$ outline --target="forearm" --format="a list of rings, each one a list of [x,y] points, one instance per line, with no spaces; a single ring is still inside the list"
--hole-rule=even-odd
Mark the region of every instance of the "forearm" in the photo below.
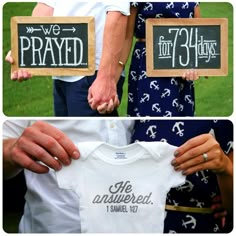
[[[9,179],[17,175],[22,169],[21,167],[17,165],[13,162],[11,157],[12,153],[12,148],[14,145],[17,139],[10,138],[12,139],[4,139],[3,142],[3,178],[5,179]]]
[[[120,60],[124,65],[127,63],[129,56],[131,52],[133,42],[134,34],[135,21],[137,13],[137,8],[135,7],[131,7],[130,10],[130,14],[128,18],[128,23],[127,23],[125,39],[124,44],[121,51]],[[116,81],[118,82],[119,79],[121,74],[124,69],[120,64],[117,71]]]
[[[224,208],[228,211],[229,215],[233,213],[233,166],[232,159],[233,153],[232,151],[229,155],[229,159],[227,156],[227,161],[228,159],[226,166],[225,171],[222,173],[217,174],[218,183],[220,188],[222,201],[223,203]]]
[[[32,16],[36,17],[39,16],[39,17],[42,16],[53,16],[53,11],[55,10],[51,7],[45,4],[41,3],[37,3],[37,4],[33,10],[32,12]]]
[[[104,31],[103,44],[102,57],[100,62],[99,71],[99,75],[103,78],[115,79],[117,70],[117,67],[119,63],[121,53],[125,38],[126,28],[128,17],[123,15],[119,12],[108,12]]]
[[[118,82],[120,77],[122,73],[125,68],[125,66],[128,60],[129,55],[131,50],[132,44],[132,38],[130,39],[126,39],[124,45],[124,46],[121,53],[119,61],[123,63],[122,64],[118,63],[116,74],[115,80],[116,78],[116,83]]]

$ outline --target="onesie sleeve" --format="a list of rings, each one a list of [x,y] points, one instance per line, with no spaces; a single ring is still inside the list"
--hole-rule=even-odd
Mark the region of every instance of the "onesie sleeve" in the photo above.
[[[140,144],[144,145],[148,151],[152,154],[153,158],[156,160],[156,164],[160,166],[160,174],[162,178],[163,181],[166,181],[166,185],[167,189],[169,188],[176,187],[185,183],[186,177],[180,172],[175,171],[172,165],[171,166],[171,162],[174,157],[174,153],[177,148],[177,147],[164,142],[156,141],[158,142],[140,142]]]
[[[186,179],[186,176],[183,175],[182,172],[175,171],[172,165],[171,164],[171,160],[173,159],[174,155],[174,153],[177,147],[166,143],[162,143],[164,144],[164,150],[162,154],[164,158],[168,160],[168,161],[166,164],[167,178],[167,182],[170,188],[173,188],[181,185],[185,183]]]

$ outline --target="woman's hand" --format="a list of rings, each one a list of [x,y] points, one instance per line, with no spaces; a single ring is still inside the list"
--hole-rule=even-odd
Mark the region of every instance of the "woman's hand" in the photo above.
[[[210,134],[203,134],[189,140],[179,147],[174,154],[175,156],[171,163],[176,171],[181,171],[185,175],[189,175],[194,173],[200,171],[208,169],[218,174],[227,174],[229,170],[228,166],[232,164],[230,160],[221,148],[219,144],[214,137]]]
[[[199,79],[199,76],[197,70],[193,69],[189,69],[191,70],[188,70],[185,72],[184,73],[182,76],[182,79],[189,81],[194,81]]]

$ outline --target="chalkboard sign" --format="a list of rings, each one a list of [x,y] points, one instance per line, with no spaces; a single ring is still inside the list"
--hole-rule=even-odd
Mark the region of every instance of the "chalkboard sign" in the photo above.
[[[13,17],[11,20],[11,34],[12,54],[14,61],[11,70],[14,71],[21,69],[25,69],[33,75],[38,75],[42,76],[49,75],[60,76],[83,75],[92,75],[95,71],[95,34],[94,17]]]
[[[173,18],[168,19],[146,19],[146,37],[147,71],[147,76],[182,76],[187,69],[197,69],[199,76],[224,76],[228,74],[228,21],[224,18],[191,18],[187,19]]]

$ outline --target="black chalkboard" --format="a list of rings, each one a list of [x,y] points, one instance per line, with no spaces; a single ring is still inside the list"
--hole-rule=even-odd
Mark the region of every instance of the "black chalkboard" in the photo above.
[[[225,19],[202,19],[155,19],[147,20],[147,33],[146,37],[147,49],[147,75],[152,76],[160,75],[167,76],[181,75],[188,69],[197,69],[200,75],[227,75],[227,39],[228,35],[226,26],[227,22]]]
[[[12,70],[24,69],[31,71],[33,75],[89,75],[94,74],[95,67],[94,62],[95,61],[94,57],[95,50],[94,21],[92,17],[14,17],[12,20],[12,52],[14,52],[15,66]]]

